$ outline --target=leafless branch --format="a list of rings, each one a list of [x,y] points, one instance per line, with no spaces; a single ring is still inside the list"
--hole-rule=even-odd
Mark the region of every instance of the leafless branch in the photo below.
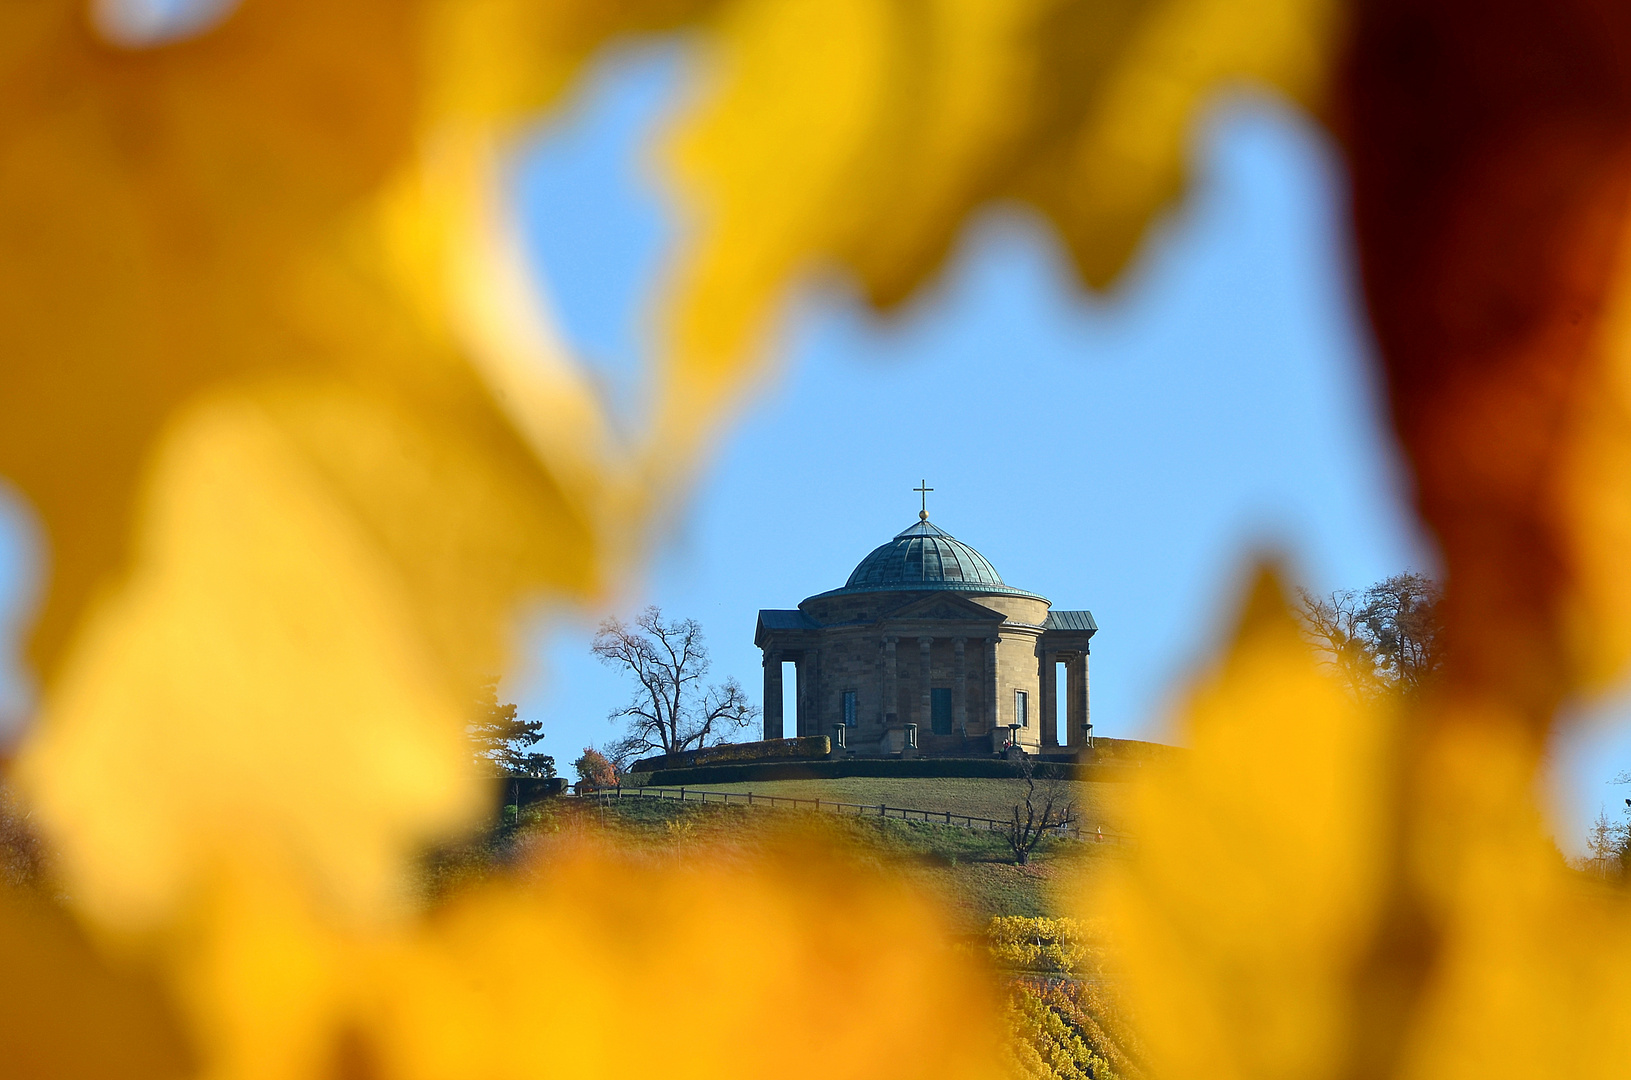
[[[1057,780],[1048,781],[1044,787],[1039,806],[1034,762],[1026,755],[1019,759],[1021,775],[1027,785],[1023,803],[1013,806],[1012,819],[1004,836],[1018,864],[1027,864],[1031,855],[1047,835],[1063,830],[1076,819],[1076,804],[1064,795]]]
[[[740,684],[733,678],[704,689],[703,681],[711,665],[700,625],[693,618],[665,622],[659,608],[646,608],[631,625],[612,617],[602,623],[591,650],[605,663],[631,672],[639,686],[630,702],[608,715],[611,722],[625,721],[628,733],[615,744],[620,754],[675,753],[725,742],[729,734],[749,725],[761,710],[748,702]]]
[[[1385,692],[1417,693],[1442,665],[1441,590],[1437,583],[1420,573],[1397,574],[1362,591],[1339,590],[1318,598],[1304,589],[1298,589],[1300,615],[1306,637],[1331,669],[1337,672],[1354,695],[1364,700]]]

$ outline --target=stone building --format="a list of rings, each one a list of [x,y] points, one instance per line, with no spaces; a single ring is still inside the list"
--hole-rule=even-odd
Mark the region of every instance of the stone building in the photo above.
[[[1014,744],[1031,754],[1084,747],[1089,740],[1088,655],[1096,625],[1089,610],[1054,611],[1045,597],[1005,584],[988,559],[929,522],[925,511],[918,522],[866,556],[842,587],[807,598],[794,610],[760,610],[755,641],[764,653],[764,739],[786,737],[783,710],[783,664],[796,665],[797,706],[794,735],[832,735],[850,754],[865,755],[985,756]],[[1059,734],[1056,671],[1060,663],[1067,668],[1064,735]]]

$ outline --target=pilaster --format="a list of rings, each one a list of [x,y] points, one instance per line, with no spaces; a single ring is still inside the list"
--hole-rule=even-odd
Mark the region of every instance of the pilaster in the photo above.
[[[898,638],[894,636],[885,636],[883,639],[884,661],[883,715],[885,728],[898,724],[898,675],[896,649]]]
[[[998,650],[1000,635],[986,638],[986,679],[985,711],[988,731],[993,731],[999,726],[998,671]]]
[[[917,638],[920,651],[919,698],[918,711],[914,719],[921,729],[931,730],[931,672],[933,636],[921,636]]]

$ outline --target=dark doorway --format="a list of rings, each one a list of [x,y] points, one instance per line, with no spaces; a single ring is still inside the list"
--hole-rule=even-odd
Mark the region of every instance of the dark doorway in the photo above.
[[[931,693],[931,731],[937,735],[950,735],[952,728],[952,691],[948,688],[932,688]]]

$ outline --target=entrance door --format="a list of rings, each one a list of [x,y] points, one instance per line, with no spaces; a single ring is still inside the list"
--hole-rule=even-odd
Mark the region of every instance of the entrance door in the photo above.
[[[931,688],[931,731],[937,735],[950,735],[952,730],[952,690],[948,688]]]

